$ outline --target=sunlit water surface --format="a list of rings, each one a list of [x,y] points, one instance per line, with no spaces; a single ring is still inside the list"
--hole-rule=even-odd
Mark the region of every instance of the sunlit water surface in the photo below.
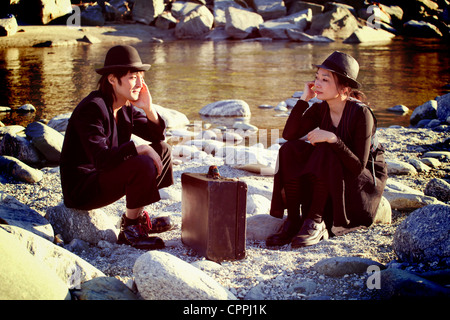
[[[320,63],[335,50],[347,52],[356,58],[360,64],[359,79],[377,117],[379,127],[394,125],[409,126],[411,111],[417,106],[446,92],[442,87],[450,83],[448,45],[434,40],[410,40],[396,39],[388,43],[372,45],[352,45],[340,43],[322,44],[310,44],[291,42],[253,42],[231,41],[215,42],[183,41],[167,42],[159,44],[149,43],[134,44],[140,53],[144,63],[150,63],[152,67],[145,75],[155,103],[184,113],[192,121],[214,122],[214,119],[202,119],[198,112],[205,104],[226,99],[242,99],[249,104],[252,114],[248,121],[259,128],[270,129],[283,129],[286,117],[275,117],[277,111],[258,108],[259,105],[276,105],[302,89],[305,82],[313,79],[316,69],[311,65]],[[104,57],[110,45],[87,45],[74,47],[52,48],[9,48],[0,50],[0,105],[15,109],[26,103],[32,103],[38,112],[24,115],[14,112],[0,114],[0,120],[7,124],[25,124],[40,119],[49,119],[56,115],[72,111],[80,100],[96,88],[99,75],[93,70],[103,65]],[[404,104],[412,110],[407,114],[399,115],[386,110],[396,104]]]

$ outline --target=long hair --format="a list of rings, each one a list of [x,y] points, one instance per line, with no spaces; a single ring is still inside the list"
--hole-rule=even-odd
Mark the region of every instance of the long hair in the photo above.
[[[349,96],[350,97],[354,98],[366,104],[367,105],[369,105],[366,95],[361,91],[355,88],[352,88],[351,83],[348,78],[345,77],[339,74],[332,72],[336,84],[338,89],[340,89],[343,87],[350,87]]]
[[[127,74],[130,70],[128,69],[119,69],[103,75],[102,75],[98,82],[98,88],[102,95],[107,105],[112,105],[116,99],[116,96],[113,88],[111,84],[108,79],[108,76],[111,74],[118,79],[118,82],[120,86],[121,84],[121,78]]]

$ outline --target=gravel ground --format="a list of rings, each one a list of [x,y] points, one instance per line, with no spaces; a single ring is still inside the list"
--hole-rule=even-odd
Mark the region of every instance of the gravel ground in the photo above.
[[[269,299],[274,300],[317,299],[346,300],[351,299],[362,300],[379,298],[377,290],[367,288],[368,274],[352,274],[337,278],[326,276],[314,271],[312,266],[322,259],[340,256],[349,256],[367,258],[385,264],[393,263],[396,258],[392,248],[393,235],[397,226],[404,220],[408,213],[393,210],[392,224],[379,224],[338,237],[331,238],[314,246],[304,248],[294,249],[287,245],[275,250],[266,247],[264,241],[247,241],[245,260],[226,261],[219,264],[204,264],[204,271],[233,293],[240,299]],[[423,129],[402,129],[381,129],[381,142],[386,146],[386,158],[404,160],[411,158],[419,158],[422,153],[428,150],[439,149],[446,138],[446,133],[439,133]],[[145,252],[126,246],[101,242],[96,246],[87,247],[76,253],[109,276],[116,277],[131,286],[133,278],[132,271],[135,260]],[[59,168],[44,168],[45,175],[42,181],[34,185],[11,182],[5,182],[2,186],[7,193],[44,215],[47,208],[59,204],[62,200],[59,176]],[[177,227],[173,230],[159,235],[166,243],[166,248],[161,250],[172,254],[187,262],[192,262],[206,260],[181,243],[181,202],[177,200],[163,200],[146,208],[153,215],[170,215]],[[396,176],[391,178],[422,191],[430,177],[449,178],[449,164],[445,162],[441,168],[413,176]],[[181,172],[207,172],[210,163],[197,163],[190,161],[174,165],[175,185],[170,188],[177,193],[181,192]],[[253,179],[271,183],[273,178],[259,176],[221,164],[218,169],[224,177],[238,177],[243,180]],[[125,207],[124,198],[105,208],[106,213],[118,221]]]

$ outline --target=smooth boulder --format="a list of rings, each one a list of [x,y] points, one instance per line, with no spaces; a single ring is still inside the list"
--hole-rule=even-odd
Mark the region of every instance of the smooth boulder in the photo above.
[[[63,204],[49,208],[46,213],[45,218],[49,220],[57,234],[61,234],[64,241],[68,243],[74,239],[79,239],[95,245],[101,240],[113,243],[117,242],[118,231],[112,221],[102,209],[89,210],[89,211],[68,208]]]
[[[138,290],[142,297],[147,300],[234,300],[237,298],[230,292],[205,273],[194,266],[168,253],[159,251],[149,251],[139,257],[136,261],[133,268],[133,272]]]
[[[400,260],[415,263],[434,263],[444,261],[450,262],[450,205],[440,204],[429,205],[414,211],[399,225],[395,232],[393,240],[393,248]]]
[[[251,114],[250,107],[245,101],[236,99],[232,99],[228,100],[224,100],[211,103],[203,107],[199,112],[200,115],[207,116],[212,116],[235,117],[249,117]]]
[[[53,270],[52,270],[39,259],[29,253],[26,247],[7,231],[0,227],[0,254],[2,261],[0,264],[0,300],[70,300],[71,298],[68,288],[64,282],[59,278]]]

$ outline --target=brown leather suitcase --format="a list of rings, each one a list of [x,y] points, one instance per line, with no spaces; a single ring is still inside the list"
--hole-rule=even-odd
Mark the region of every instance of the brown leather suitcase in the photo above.
[[[192,173],[183,173],[181,178],[182,186],[182,242],[210,260],[217,261],[243,259],[245,255],[246,229],[246,206],[247,184],[239,180],[221,177],[216,179],[210,178],[206,174]]]

